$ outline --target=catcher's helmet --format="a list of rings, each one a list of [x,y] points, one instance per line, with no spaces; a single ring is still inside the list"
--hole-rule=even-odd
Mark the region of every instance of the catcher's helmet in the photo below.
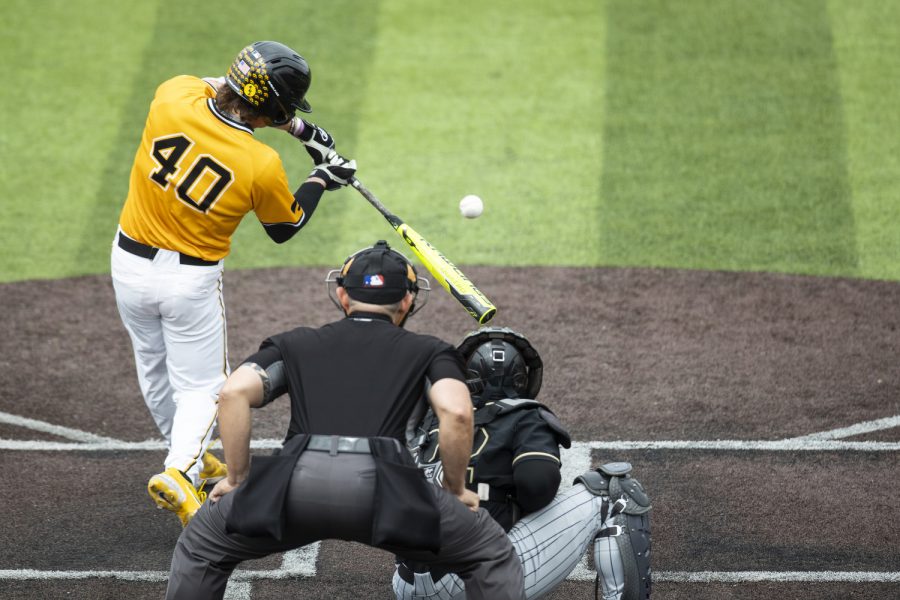
[[[233,91],[276,125],[283,125],[292,119],[296,110],[308,113],[312,110],[305,96],[311,84],[311,71],[305,59],[290,48],[280,43],[272,41],[260,41],[244,48],[237,56],[226,74],[226,82]]]
[[[359,250],[344,261],[341,269],[330,271],[326,277],[326,284],[329,296],[336,305],[341,308],[334,291],[337,286],[343,287],[351,298],[358,301],[373,304],[391,304],[399,301],[410,291],[417,298],[420,291],[425,291],[421,305],[412,307],[408,313],[409,317],[423,307],[427,301],[427,293],[430,289],[430,284],[427,279],[419,277],[413,264],[401,253],[391,248],[385,240],[379,240],[375,245]]]
[[[541,387],[543,363],[538,353],[524,335],[504,327],[483,327],[467,335],[457,347],[466,362],[467,374],[467,384],[475,406],[480,408],[485,402],[510,398],[535,399]]]

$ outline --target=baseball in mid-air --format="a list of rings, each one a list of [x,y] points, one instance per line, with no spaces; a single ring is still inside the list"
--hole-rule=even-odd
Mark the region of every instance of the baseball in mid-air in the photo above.
[[[470,194],[463,197],[460,201],[459,208],[462,215],[467,218],[477,218],[483,213],[483,201],[479,196]]]

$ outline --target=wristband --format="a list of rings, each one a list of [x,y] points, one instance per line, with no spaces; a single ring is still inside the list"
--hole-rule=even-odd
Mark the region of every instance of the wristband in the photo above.
[[[305,124],[302,118],[294,117],[291,122],[289,130],[288,130],[291,135],[299,139],[305,128]]]

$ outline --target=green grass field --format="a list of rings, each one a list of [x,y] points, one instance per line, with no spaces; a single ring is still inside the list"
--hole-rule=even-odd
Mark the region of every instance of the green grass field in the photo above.
[[[360,180],[456,263],[501,265],[652,266],[900,279],[900,59],[900,3],[884,0],[695,0],[517,1],[433,3],[420,0],[336,1],[315,4],[271,0],[262,11],[231,0],[196,3],[153,0],[135,4],[84,0],[8,0],[2,27],[2,49],[8,65],[2,100],[2,198],[0,282],[107,272],[109,249],[146,110],[157,84],[174,74],[222,75],[239,48],[256,39],[276,39],[294,47],[312,64],[311,117],[335,135],[340,152],[358,159]],[[334,265],[355,249],[393,234],[386,222],[351,189],[330,194],[302,235],[281,247],[270,243],[251,214],[239,229],[227,268],[297,265]],[[262,131],[257,135],[280,151],[294,186],[311,168],[303,148],[282,132]],[[487,210],[479,220],[463,220],[457,201],[468,192],[483,196]]]

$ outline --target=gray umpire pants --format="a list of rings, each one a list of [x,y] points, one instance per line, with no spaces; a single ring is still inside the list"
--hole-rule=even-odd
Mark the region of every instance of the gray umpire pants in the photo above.
[[[240,562],[286,551],[325,539],[341,539],[371,545],[373,506],[375,487],[375,466],[371,454],[331,453],[308,450],[301,455],[295,468],[286,499],[287,532],[282,541],[266,537],[248,537],[226,532],[225,522],[232,505],[233,494],[228,494],[215,504],[205,502],[179,538],[173,554],[166,599],[173,600],[222,599],[228,579]],[[408,559],[430,564],[458,574],[464,583],[468,600],[525,600],[522,564],[504,531],[483,508],[474,513],[454,496],[442,489],[434,488],[441,516],[441,548],[440,553],[403,551]]]

